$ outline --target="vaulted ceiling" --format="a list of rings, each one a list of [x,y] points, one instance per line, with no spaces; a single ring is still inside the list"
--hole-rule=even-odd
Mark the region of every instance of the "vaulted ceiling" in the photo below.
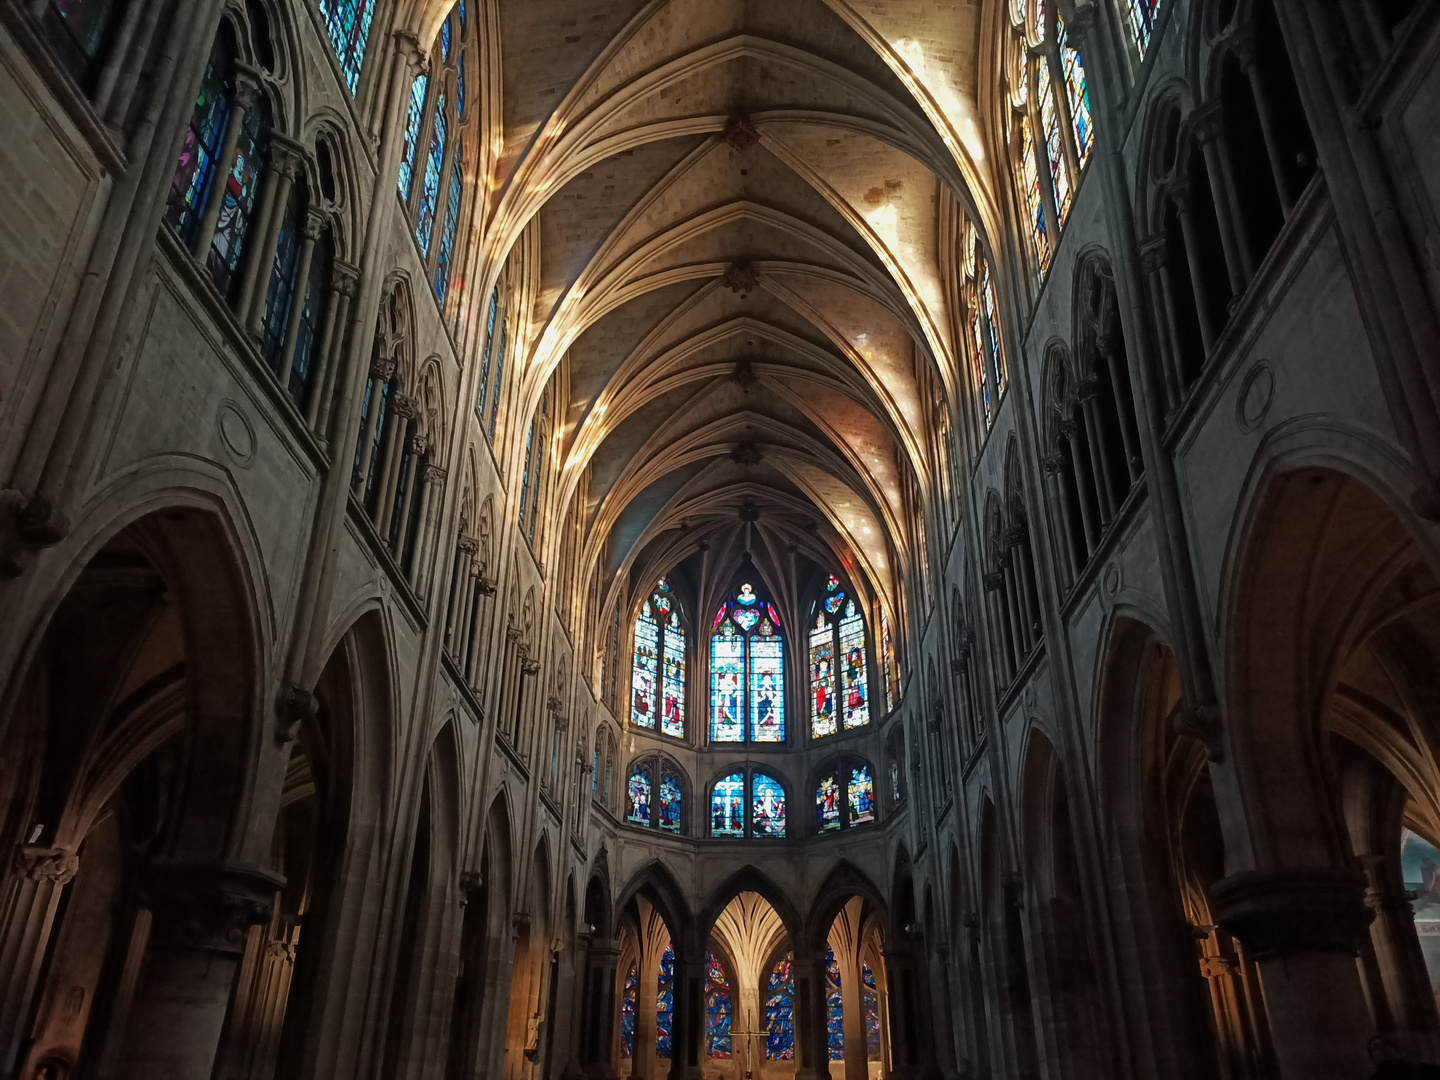
[[[981,0],[526,0],[498,5],[503,107],[486,241],[496,253],[522,247],[533,263],[522,332],[524,409],[532,407],[558,369],[565,398],[557,415],[555,514],[576,505],[584,523],[580,564],[601,577],[602,595],[626,595],[690,559],[722,588],[748,551],[779,593],[796,551],[823,567],[839,564],[895,615],[905,568],[921,549],[919,508],[934,472],[928,432],[938,401],[961,392],[959,326],[941,239],[948,214],[993,220],[977,111]]]

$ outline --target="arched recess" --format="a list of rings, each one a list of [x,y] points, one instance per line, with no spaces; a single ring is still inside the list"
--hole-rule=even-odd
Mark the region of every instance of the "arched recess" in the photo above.
[[[509,947],[512,935],[512,891],[509,885],[514,871],[512,822],[506,790],[496,794],[486,815],[478,870],[462,875],[461,885],[466,897],[461,936],[461,955],[452,1010],[452,1031],[446,1080],[469,1080],[478,1070],[493,1077],[501,1073],[509,998],[491,989],[508,985]]]
[[[1112,1074],[1106,1064],[1106,1019],[1099,1007],[1100,989],[1096,977],[1098,969],[1081,885],[1079,859],[1071,821],[1070,799],[1063,765],[1052,743],[1038,727],[1031,730],[1025,752],[1022,805],[1025,875],[1030,887],[1029,920],[1039,944],[1036,970],[1049,992],[1041,997],[1050,1011],[1053,1051],[1061,1056],[1065,1076],[1097,1079]]]
[[[0,878],[0,951],[9,969],[0,974],[0,1068],[22,1074],[110,1065],[134,1074],[183,1068],[201,1075],[213,1070],[228,1001],[202,992],[207,980],[233,978],[250,924],[268,922],[279,879],[265,867],[245,865],[236,847],[262,741],[262,618],[248,578],[242,541],[219,509],[158,501],[162,506],[94,539],[87,560],[68,573],[69,588],[35,633],[35,645],[2,715],[7,761],[0,769],[0,827],[12,852]]]
[[[1244,794],[1245,816],[1227,814],[1231,875],[1211,890],[1216,922],[1242,940],[1255,959],[1270,1014],[1275,1057],[1283,1072],[1347,1061],[1361,1070],[1364,1048],[1340,1029],[1346,1016],[1371,1024],[1418,1057],[1434,1060],[1440,1051],[1433,989],[1440,979],[1426,971],[1405,896],[1398,824],[1434,843],[1436,759],[1432,675],[1440,649],[1440,564],[1426,530],[1410,518],[1393,484],[1336,452],[1323,461],[1291,454],[1282,445],[1251,480],[1222,595],[1226,653],[1226,759],[1212,768],[1220,791],[1234,783]],[[1334,966],[1335,973],[1324,995],[1298,976]],[[1337,963],[1353,949],[1362,957],[1359,967]],[[1321,1022],[1324,1034],[1306,1041],[1299,1034]]]
[[[530,878],[522,906],[512,921],[515,941],[509,988],[509,1000],[505,1032],[503,1077],[507,1080],[528,1080],[532,1066],[542,1069],[547,1026],[554,989],[552,940],[554,930],[551,857],[548,837],[543,834],[537,844],[531,863]]]
[[[629,961],[635,963],[638,979],[632,1076],[651,1079],[677,1067],[700,1069],[704,1038],[703,988],[705,964],[705,943],[698,935],[695,921],[670,870],[657,860],[642,867],[624,888],[616,905],[622,941],[628,938],[629,948],[622,948],[616,996],[617,1004],[622,1001]],[[673,949],[667,1008],[651,1006],[660,998],[662,962],[668,947]],[[659,1055],[658,1047],[668,1027],[668,1059]],[[621,1044],[616,1040],[617,1063]],[[621,1017],[615,1017],[617,1031]]]
[[[1004,1005],[997,1019],[1001,1058],[996,1064],[1000,1074],[1038,1075],[1039,1046],[1021,910],[1023,882],[1019,874],[1007,870],[996,807],[988,795],[982,799],[979,816],[979,859],[980,863],[982,946],[987,951],[986,962],[992,973],[991,994]]]

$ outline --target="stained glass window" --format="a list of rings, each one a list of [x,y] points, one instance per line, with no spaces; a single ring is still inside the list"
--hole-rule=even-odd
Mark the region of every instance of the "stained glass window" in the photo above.
[[[321,336],[329,294],[333,260],[331,243],[328,233],[316,241],[306,287],[299,332],[291,365],[289,389],[292,397],[298,406],[304,404],[312,370],[315,348]]]
[[[663,734],[678,738],[685,738],[685,640],[677,602],[673,596],[667,579],[662,577],[657,583],[655,590],[642,606],[635,625],[635,642],[631,697],[631,723],[638,728],[653,730],[658,726]]]
[[[498,285],[492,289],[486,320],[486,342],[482,355],[476,409],[483,422],[491,366],[492,348],[495,343],[494,334],[498,310],[500,289]]]
[[[812,701],[811,734],[815,739],[834,734],[842,727],[848,731],[867,725],[870,720],[868,692],[868,663],[864,619],[854,600],[847,597],[832,574],[827,580],[825,592],[815,604],[815,621],[810,634],[811,689]]]
[[[633,963],[625,979],[622,997],[621,1032],[622,1056],[633,1059],[635,1048],[638,989],[638,966]]]
[[[868,1061],[881,1061],[881,1035],[878,993],[873,973],[868,962],[862,960],[862,1008],[866,1041],[866,1055]]]
[[[661,958],[656,1005],[657,1057],[669,1059],[671,1055],[674,1002],[673,991],[675,956],[673,944],[667,942],[667,946]]]
[[[221,150],[230,113],[230,101],[233,90],[234,49],[229,34],[222,29],[215,40],[181,151],[166,212],[166,220],[187,247],[193,245],[218,165],[216,158]]]
[[[320,0],[320,13],[349,90],[354,95],[357,89],[375,6],[375,0]]]
[[[1064,83],[1075,141],[1078,167],[1084,169],[1093,145],[1093,131],[1086,73],[1078,50],[1069,45],[1067,32],[1063,19],[1056,13],[1056,34]]]
[[[49,0],[42,10],[40,22],[46,38],[57,58],[79,85],[88,90],[122,5],[111,0]]]
[[[1142,59],[1147,52],[1161,4],[1161,0],[1128,0],[1129,21]]]
[[[714,837],[743,837],[745,833],[744,798],[745,777],[743,772],[735,772],[715,782],[711,799],[711,832]]]
[[[447,116],[445,108],[445,96],[442,90],[439,96],[432,129],[415,229],[415,237],[423,253],[428,254],[432,237],[447,137]]]
[[[826,1023],[829,1060],[840,1061],[844,1059],[844,1038],[843,1005],[839,967],[832,949],[827,946],[826,995]]]
[[[786,832],[786,799],[783,785],[775,778],[765,773],[756,771],[752,776],[751,822],[752,835],[759,837],[783,837]]]
[[[840,786],[834,775],[821,779],[816,791],[817,829],[822,832],[841,828],[841,803]]]
[[[670,773],[662,773],[659,795],[659,829],[677,834],[681,831],[683,794],[679,778]]]
[[[524,465],[522,473],[518,515],[521,529],[525,530],[526,522],[529,490],[533,461],[536,420],[533,416],[527,430]]]
[[[707,966],[705,991],[707,1056],[718,1059],[730,1059],[732,1055],[732,1000],[730,982],[724,968],[712,953],[707,953]]]
[[[413,183],[415,160],[428,90],[428,76],[423,73],[416,76],[413,82],[408,105],[404,144],[399,172],[398,185],[401,198],[405,200],[409,199]]]
[[[768,977],[765,990],[766,1058],[770,1060],[794,1060],[793,997],[794,992],[792,955],[788,953],[778,961]]]
[[[627,783],[626,801],[627,805],[626,819],[629,823],[648,827],[651,819],[650,810],[652,781],[650,768],[640,765],[632,770]]]
[[[281,354],[290,315],[295,300],[296,278],[300,262],[305,200],[302,185],[296,184],[292,188],[283,214],[266,295],[266,305],[262,326],[264,352],[267,362],[283,379],[285,368]]]
[[[1001,339],[993,285],[987,261],[982,260],[979,287],[984,319],[986,355],[998,393],[1003,396],[1008,387],[1008,373],[1000,343]]]
[[[450,283],[451,267],[457,234],[463,194],[463,145],[457,145],[452,165],[447,197],[448,201],[434,283],[434,293],[437,301],[443,308],[446,303]]]
[[[1072,187],[1062,141],[1064,137],[1052,82],[1048,58],[1041,56],[1037,62],[1037,89],[1046,155],[1060,226],[1067,221],[1073,195]]]
[[[853,767],[847,789],[849,816],[849,824],[853,825],[873,821],[874,817],[873,788],[873,779],[868,767]]]
[[[508,329],[508,319],[501,321],[499,340],[495,353],[495,374],[488,427],[488,437],[493,440],[496,429],[499,408],[503,387],[503,375]],[[613,701],[613,684],[610,695]]]
[[[734,599],[722,605],[712,621],[711,660],[711,742],[737,742],[748,741],[777,743],[785,741],[784,645],[779,615],[773,604],[764,601],[749,582],[741,585]]]
[[[1026,202],[1032,241],[1042,274],[1048,269],[1050,256],[1037,161],[1035,155],[1036,150],[1029,115],[1022,115],[1020,122],[1021,138],[1021,179],[1023,192]]]

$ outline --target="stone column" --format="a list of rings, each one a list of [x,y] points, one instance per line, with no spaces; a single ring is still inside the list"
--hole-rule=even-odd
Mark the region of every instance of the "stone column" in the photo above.
[[[826,963],[823,949],[809,954],[797,948],[795,952],[792,971],[794,981],[793,1020],[795,1038],[796,1070],[793,1080],[822,1080],[830,1077],[826,1020],[825,981]]]
[[[931,1042],[931,1026],[924,1002],[918,958],[913,947],[907,943],[899,942],[886,945],[882,953],[886,967],[886,977],[891,1043],[892,1069],[889,1075],[896,1080],[925,1077],[935,1072]]]
[[[1134,420],[1133,397],[1127,401],[1124,395],[1123,369],[1116,340],[1113,336],[1103,335],[1097,339],[1096,349],[1104,359],[1109,376],[1124,452],[1128,478],[1132,486],[1142,476],[1143,464],[1138,445],[1138,434],[1131,430]],[[1122,493],[1120,501],[1125,499]]]
[[[435,498],[448,473],[443,467],[426,463],[423,468],[420,479],[423,485],[418,527],[420,531],[415,543],[415,556],[410,574],[412,586],[421,594],[428,594],[431,581],[430,574],[433,544],[438,531],[439,504]]]
[[[398,520],[394,523],[396,535],[393,553],[398,564],[404,558],[410,516],[416,485],[422,481],[423,461],[429,447],[429,441],[425,436],[416,434],[410,438],[401,471],[400,483],[403,493],[398,511]]]
[[[249,110],[255,103],[261,91],[259,72],[237,61],[236,68],[236,91],[231,100],[225,133],[220,150],[215,162],[215,169],[202,218],[192,248],[193,253],[203,266],[206,262],[223,205],[228,179],[235,166],[238,140]]]
[[[1164,396],[1162,421],[1176,410],[1183,399],[1186,385],[1181,364],[1181,350],[1175,323],[1175,299],[1171,280],[1166,263],[1166,239],[1164,233],[1158,233],[1142,243],[1140,250],[1140,263],[1149,284],[1155,322],[1162,340],[1158,366]]]
[[[702,1065],[705,1048],[705,1022],[704,989],[706,968],[703,950],[698,956],[677,954],[674,969],[672,1032],[672,1053],[669,1080],[703,1080],[704,1074]]]
[[[1003,571],[997,570],[984,575],[983,586],[989,596],[992,615],[991,624],[998,627],[996,633],[1000,655],[999,659],[1003,660],[1004,676],[998,688],[1004,690],[1017,668],[1014,659],[1014,646],[1005,599],[1003,595],[1005,578]]]
[[[1362,1080],[1370,1074],[1367,1047],[1373,1028],[1355,957],[1374,913],[1364,904],[1365,880],[1362,872],[1345,868],[1294,868],[1243,871],[1221,880],[1210,891],[1218,925],[1241,942],[1259,969],[1276,1057],[1284,1080],[1324,1077],[1336,1080]]]
[[[1074,550],[1074,531],[1068,501],[1065,497],[1063,472],[1064,456],[1057,452],[1042,459],[1042,467],[1047,480],[1046,487],[1055,520],[1059,521],[1063,532],[1062,557],[1064,583],[1067,587],[1073,584],[1078,576],[1079,568],[1076,564],[1076,554]]]
[[[276,891],[283,885],[283,878],[255,867],[154,863],[147,874],[148,905],[154,916],[150,940],[131,1011],[121,1061],[120,1076],[168,1076],[179,1080],[210,1080],[230,1000],[232,986],[251,926],[268,922]]]
[[[1068,448],[1086,541],[1085,562],[1098,545],[1101,534],[1098,509],[1094,504],[1095,494],[1092,475],[1091,482],[1087,484],[1085,473],[1082,469],[1082,450],[1079,438],[1079,423],[1072,419],[1060,423],[1060,436]]]
[[[279,358],[277,374],[283,389],[289,389],[289,373],[293,365],[293,360],[304,310],[315,245],[323,234],[326,224],[326,216],[315,209],[307,209],[300,257],[291,296],[291,302]]]
[[[836,959],[840,971],[844,1049],[843,1074],[846,1080],[866,1080],[867,1074],[866,1048],[860,971],[856,958],[847,950],[837,953]]]
[[[418,415],[416,404],[408,395],[397,392],[391,396],[391,407],[394,417],[382,435],[382,454],[376,489],[376,499],[372,519],[383,543],[387,541],[394,508],[394,500],[398,485],[400,468],[407,444],[411,423]]]
[[[1101,430],[1102,420],[1098,406],[1098,380],[1093,374],[1077,382],[1077,395],[1083,412],[1096,500],[1100,509],[1100,531],[1103,535],[1115,518],[1119,503],[1110,474]]]
[[[363,502],[374,451],[375,437],[380,416],[385,385],[395,372],[395,361],[391,358],[381,356],[372,362],[369,376],[371,383],[369,402],[359,449],[360,458],[353,481],[354,495]]]
[[[1253,272],[1253,268],[1231,164],[1225,145],[1220,101],[1216,99],[1194,111],[1192,117],[1205,161],[1233,298],[1237,299],[1243,295]]]
[[[1006,536],[1006,548],[1001,560],[1001,566],[1004,577],[1004,587],[1002,591],[1010,621],[1014,652],[1015,667],[1017,671],[1028,655],[1032,645],[1022,609],[1021,591],[1013,530],[1008,530]]]
[[[1440,1048],[1440,1024],[1423,954],[1414,927],[1414,911],[1404,891],[1394,887],[1383,857],[1372,855],[1360,857],[1367,879],[1365,902],[1375,914],[1370,933],[1378,973],[1393,1022],[1396,1041],[1405,1055],[1432,1061]],[[1400,882],[1396,873],[1393,883]]]
[[[329,415],[329,403],[333,390],[335,365],[334,357],[343,347],[344,328],[358,280],[359,270],[351,264],[337,260],[332,263],[332,282],[327,314],[315,355],[316,367],[311,377],[314,390],[305,406],[306,422],[324,445],[328,440],[324,424]]]
[[[472,565],[477,543],[473,537],[461,536],[457,542],[458,555],[455,561],[455,579],[452,583],[452,601],[449,623],[450,645],[453,658],[463,666],[465,647],[469,635],[468,614],[469,589],[472,579]]]
[[[97,114],[116,127],[123,119],[123,114],[113,115],[110,108],[123,68],[127,91],[132,93],[141,73],[139,65],[131,58],[131,47],[140,31],[139,56],[144,56],[159,15],[160,3],[137,0],[124,6],[119,24],[115,29],[107,58],[96,80],[90,102]],[[48,0],[37,0],[32,6],[36,18],[42,17]],[[145,25],[141,31],[142,18]]]
[[[80,866],[77,854],[66,849],[27,844],[14,849],[13,862],[0,905],[0,1013],[0,1070],[7,1074],[13,1066],[13,1057],[26,1034],[26,1022],[52,930],[55,913],[63,889],[72,881]]]
[[[1204,350],[1207,356],[1212,352],[1219,328],[1215,326],[1202,264],[1200,258],[1199,241],[1194,215],[1191,187],[1188,179],[1175,181],[1171,186],[1170,195],[1176,204],[1184,238],[1187,261]]]
[[[235,310],[251,340],[257,342],[263,341],[263,321],[279,236],[294,182],[302,168],[303,146],[277,133],[272,133],[270,158],[262,186],[263,191],[259,213],[252,221],[247,237],[248,250],[245,254],[243,272]]]
[[[1270,95],[1256,64],[1253,29],[1247,26],[1230,34],[1231,50],[1239,62],[1249,81],[1267,153],[1283,214],[1288,218],[1299,194],[1291,189],[1282,155],[1282,151],[1275,128],[1275,119]]]
[[[587,950],[585,999],[582,1014],[581,1053],[585,1076],[597,1080],[617,1080],[618,1076],[614,1063],[614,1037],[617,1024],[617,987],[620,944],[617,939],[596,937]]]
[[[1022,630],[1028,653],[1039,641],[1039,632],[1036,627],[1039,611],[1035,588],[1033,554],[1029,542],[1028,524],[1022,520],[1012,527],[1007,534],[1007,541],[1012,552],[1018,586],[1017,604],[1022,618]]]

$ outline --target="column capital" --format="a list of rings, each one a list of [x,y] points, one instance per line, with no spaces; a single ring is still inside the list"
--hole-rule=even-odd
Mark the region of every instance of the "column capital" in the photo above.
[[[308,157],[308,149],[302,144],[278,131],[272,133],[269,167],[292,181],[296,178]]]
[[[1018,522],[1006,530],[1003,535],[1003,541],[1007,549],[1016,547],[1024,541],[1028,534],[1028,526],[1023,522]]]
[[[21,844],[16,847],[13,862],[15,872],[27,880],[36,882],[47,881],[60,886],[66,885],[75,877],[79,867],[78,855],[69,849],[29,844]]]
[[[1164,232],[1159,232],[1141,241],[1139,245],[1140,260],[1142,268],[1147,275],[1155,275],[1163,267],[1167,253],[1167,240]]]
[[[233,102],[246,112],[254,105],[263,89],[263,73],[258,69],[241,61],[235,61],[235,91]]]
[[[1310,867],[1242,871],[1224,878],[1209,889],[1218,925],[1241,942],[1253,958],[1312,953],[1354,954],[1359,950],[1375,912],[1365,904],[1366,880],[1363,871],[1346,867]]]
[[[987,591],[998,592],[1003,588],[1003,573],[996,571],[984,575],[983,580],[983,586]]]
[[[155,859],[146,870],[144,880],[145,904],[153,913],[152,941],[161,946],[200,949],[237,954],[243,953],[249,927],[270,921],[276,892],[285,884],[285,877],[260,867],[225,863],[203,864]]]
[[[1221,100],[1217,97],[1195,108],[1186,119],[1194,131],[1201,145],[1205,146],[1219,139],[1223,134],[1223,117]]]
[[[1098,377],[1092,374],[1076,381],[1075,386],[1077,400],[1083,403],[1095,399],[1098,393]]]
[[[405,419],[415,419],[419,414],[418,404],[412,396],[402,393],[396,393],[391,404],[397,415]]]
[[[1094,0],[1075,0],[1071,17],[1066,20],[1067,31],[1075,37],[1078,44],[1084,44],[1097,23],[1098,5]]]
[[[430,448],[430,441],[428,437],[420,434],[416,434],[411,438],[408,448],[411,453],[416,456],[422,456],[428,452]]]
[[[1064,420],[1059,424],[1058,428],[1061,438],[1068,442],[1073,441],[1078,433],[1078,424],[1073,420]]]
[[[458,546],[461,551],[468,554],[473,554],[478,548],[478,542],[472,537],[462,535],[458,541]]]
[[[425,467],[424,476],[424,480],[429,484],[438,484],[443,482],[447,478],[448,474],[446,469],[437,465],[430,464]]]
[[[304,229],[304,236],[312,242],[317,241],[323,236],[329,221],[328,215],[323,211],[312,206],[307,208]]]
[[[393,34],[396,51],[408,68],[416,75],[428,72],[428,57],[421,45],[416,33],[408,29],[398,29]]]
[[[394,375],[396,368],[396,361],[392,358],[383,356],[375,358],[370,367],[370,377],[377,382],[386,382]]]
[[[360,277],[360,269],[353,264],[337,259],[332,264],[331,268],[333,287],[337,292],[347,297],[353,297]]]
[[[1191,198],[1192,194],[1191,183],[1188,177],[1178,176],[1169,183],[1167,193],[1182,214],[1188,212],[1191,207]]]
[[[298,738],[300,729],[306,720],[314,719],[318,714],[320,704],[316,695],[302,685],[291,683],[282,687],[277,697],[276,708],[276,741],[283,745],[293,742]]]
[[[1062,474],[1065,462],[1064,456],[1058,450],[1056,453],[1049,455],[1042,459],[1042,468],[1046,475],[1051,476],[1058,476]]]

